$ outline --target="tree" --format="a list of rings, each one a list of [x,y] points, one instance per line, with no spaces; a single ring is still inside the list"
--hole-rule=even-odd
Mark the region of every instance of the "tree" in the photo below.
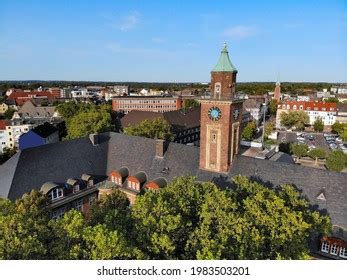
[[[300,160],[300,158],[306,155],[308,151],[308,146],[305,144],[291,144],[291,151],[298,159],[299,162]]]
[[[10,149],[6,147],[5,149],[4,147],[4,150],[2,154],[0,154],[0,165],[4,163],[14,155],[16,154],[17,150],[14,146],[14,148]]]
[[[165,119],[161,118],[156,118],[153,120],[149,120],[147,119],[135,125],[129,126],[124,129],[124,133],[127,135],[138,136],[155,139],[172,140],[174,139],[173,133],[171,132],[171,128],[169,124]]]
[[[327,158],[326,164],[329,170],[336,171],[340,171],[347,167],[347,155],[342,152],[344,151],[338,150],[330,153]]]
[[[316,148],[311,150],[307,153],[311,158],[315,159],[315,163],[317,166],[318,162],[318,159],[321,159],[326,158],[326,151],[324,149],[320,148]]]
[[[314,130],[317,132],[322,132],[324,128],[324,124],[322,120],[323,119],[319,117],[315,120],[314,125]]]
[[[1,199],[0,208],[0,259],[45,259],[49,258],[48,245],[51,233],[47,226],[49,219],[48,212],[44,210],[44,209],[47,204],[46,198],[40,193],[34,190],[30,194],[26,194],[20,199],[13,202]]]
[[[338,98],[334,97],[330,97],[325,100],[326,102],[337,103],[339,102]]]
[[[269,138],[268,137],[272,132],[274,128],[274,124],[270,122],[267,122],[265,125],[265,138]]]
[[[112,230],[117,229],[125,234],[127,232],[131,223],[129,215],[129,209],[130,203],[128,199],[124,193],[118,190],[114,190],[111,194],[106,195],[97,200],[93,206],[91,212],[90,220],[89,224],[94,225],[100,224],[104,224],[107,228]]]
[[[244,139],[250,141],[254,138],[256,128],[256,124],[255,121],[251,121],[253,122],[249,122],[244,128],[241,135],[242,139]]]
[[[11,108],[8,108],[4,114],[5,118],[8,119],[12,119],[13,115],[13,114],[17,111]]]
[[[269,103],[268,108],[270,115],[275,116],[277,112],[278,102],[276,99],[272,99]]]
[[[281,113],[280,117],[281,125],[286,126],[284,127],[290,128],[294,127],[298,130],[303,130],[305,126],[305,125],[309,124],[309,117],[307,113],[303,111],[290,111],[289,113],[283,112]]]
[[[166,188],[157,193],[149,192],[140,197],[132,208],[132,214],[135,224],[137,245],[147,258],[162,259],[286,259],[298,259],[307,257],[309,250],[308,243],[312,234],[324,234],[328,232],[331,226],[328,217],[322,215],[317,211],[310,210],[308,201],[300,196],[300,193],[291,186],[285,185],[275,189],[270,189],[243,176],[238,176],[233,179],[235,188],[224,191],[209,182],[200,183],[192,177],[183,177],[177,178]]]
[[[197,100],[193,99],[185,99],[183,105],[184,103],[184,108],[195,108],[200,106],[200,104]]]
[[[111,130],[112,128],[111,116],[109,112],[105,106],[105,108],[101,107],[100,109],[92,109],[87,111],[83,111],[72,117],[67,123],[67,130],[68,134],[67,138],[72,139],[87,136],[88,134],[95,133],[105,132]]]
[[[332,125],[332,132],[339,134],[340,137],[345,141],[347,141],[347,123],[341,123],[337,122]]]

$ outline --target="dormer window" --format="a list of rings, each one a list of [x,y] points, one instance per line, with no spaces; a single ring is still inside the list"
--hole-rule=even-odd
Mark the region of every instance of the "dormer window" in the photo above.
[[[339,256],[343,258],[347,258],[347,249],[343,247],[340,247],[340,251]]]
[[[330,253],[329,252],[330,245],[326,242],[322,242],[321,251],[326,253]]]
[[[73,185],[73,192],[75,193],[79,191],[80,189],[80,187],[77,183],[74,187]]]
[[[290,110],[290,105],[287,105],[287,109]]]
[[[331,247],[330,254],[335,255],[337,255],[338,249],[337,245],[335,244],[334,243]]]
[[[300,105],[299,109],[300,107],[300,110],[303,110],[303,105]]]
[[[63,197],[63,189],[61,188],[56,188],[54,189],[50,192],[48,196],[52,201],[60,198]]]

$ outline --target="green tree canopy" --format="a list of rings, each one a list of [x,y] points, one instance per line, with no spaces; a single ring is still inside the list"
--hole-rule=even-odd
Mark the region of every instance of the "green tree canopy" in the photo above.
[[[307,113],[303,111],[290,111],[289,113],[283,112],[281,113],[280,117],[281,125],[286,126],[284,127],[290,128],[294,127],[298,130],[302,130],[306,127],[304,126],[309,124],[309,117]]]
[[[330,153],[327,158],[326,164],[329,170],[336,171],[340,171],[347,167],[347,155],[342,152],[344,151],[338,150]]]
[[[319,117],[315,120],[314,125],[314,130],[317,132],[322,132],[324,128],[324,124],[322,120],[323,119]]]
[[[292,154],[293,154],[299,159],[304,156],[307,155],[308,150],[308,146],[305,144],[291,144],[291,146],[290,146]]]
[[[315,163],[317,164],[318,163],[318,159],[322,159],[326,158],[326,150],[325,150],[322,148],[316,148],[311,150],[307,153],[311,158],[315,159]]]
[[[276,99],[272,99],[269,103],[268,106],[268,110],[270,114],[270,115],[275,116],[277,112],[278,102]]]
[[[274,123],[270,122],[267,122],[265,125],[265,138],[268,138],[269,136],[273,131],[274,127]]]
[[[171,132],[171,128],[169,124],[165,119],[161,118],[156,118],[152,120],[150,120],[146,119],[138,124],[126,127],[123,132],[127,135],[138,136],[155,139],[172,140],[174,139],[173,133]]]
[[[68,134],[67,138],[72,139],[86,136],[92,133],[97,133],[109,131],[112,129],[112,122],[110,113],[109,109],[106,105],[102,105],[102,106],[90,109],[91,110],[83,111],[83,110],[76,115],[71,118],[67,123],[67,130]]]
[[[17,110],[15,110],[12,108],[8,108],[4,114],[4,116],[5,118],[10,120],[10,118],[11,120],[13,116],[16,111]]]
[[[332,125],[332,132],[339,134],[340,137],[345,141],[347,141],[347,123],[341,123],[337,122]]]
[[[257,122],[253,121],[247,124],[242,131],[241,135],[242,139],[244,139],[250,141],[254,138],[256,127],[256,123]]]
[[[319,212],[310,210],[308,201],[300,196],[300,193],[291,186],[285,185],[275,189],[269,189],[259,183],[253,182],[242,176],[234,178],[235,190],[222,191],[213,184],[197,182],[193,177],[181,177],[176,179],[166,188],[157,193],[149,192],[139,198],[131,210],[136,230],[135,234],[138,247],[143,251],[145,256],[156,259],[239,259],[298,259],[307,257],[308,251],[308,241],[313,233],[327,233],[330,228],[329,219],[325,216],[321,216]]]
[[[184,108],[195,108],[200,106],[200,104],[197,100],[193,99],[188,99],[184,100]]]
[[[44,259],[49,258],[48,244],[51,233],[47,226],[49,219],[47,211],[42,211],[47,204],[46,198],[40,193],[34,190],[29,194],[25,194],[22,199],[17,199],[15,203],[8,200],[0,199],[0,259]]]

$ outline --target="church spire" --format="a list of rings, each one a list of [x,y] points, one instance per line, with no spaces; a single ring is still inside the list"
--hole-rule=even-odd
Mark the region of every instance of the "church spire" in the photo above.
[[[237,73],[237,70],[231,62],[228,52],[227,45],[225,42],[218,61],[216,65],[212,70],[211,72],[232,72]]]

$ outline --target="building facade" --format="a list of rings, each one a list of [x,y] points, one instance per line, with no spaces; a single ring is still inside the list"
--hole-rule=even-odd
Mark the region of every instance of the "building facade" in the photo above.
[[[167,112],[171,111],[180,110],[183,106],[183,102],[182,98],[178,97],[173,97],[151,96],[144,97],[136,96],[130,97],[116,97],[112,99],[112,107],[113,111],[122,112],[126,114],[133,110],[147,111],[156,112]]]
[[[10,120],[6,126],[6,134],[7,140],[6,147],[10,148],[11,149],[15,147],[19,147],[19,139],[22,134],[27,132],[34,127],[32,124],[28,124],[24,122],[22,121],[24,120]]]
[[[309,117],[309,125],[313,125],[315,121],[319,118],[323,120],[324,126],[324,130],[328,131],[331,127],[336,121],[337,109],[337,105],[336,103],[320,101],[315,102],[315,101],[308,102],[302,101],[284,101],[278,105],[276,116],[276,128],[281,128],[281,115],[283,112],[287,113],[291,111],[301,111],[306,112]]]
[[[52,124],[45,122],[45,123],[38,126],[23,134],[19,137],[19,149],[21,150],[25,149],[39,146],[49,144],[55,143],[59,142],[59,134],[58,129],[55,128]]]

